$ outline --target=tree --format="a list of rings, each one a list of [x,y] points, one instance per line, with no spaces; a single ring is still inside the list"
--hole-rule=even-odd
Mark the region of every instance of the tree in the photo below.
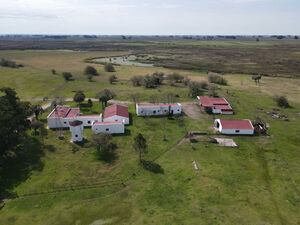
[[[27,119],[32,113],[31,107],[30,103],[26,102],[21,102],[17,96],[15,91],[10,88],[1,88],[0,90],[3,94],[0,95],[0,128],[1,126],[0,133],[0,163],[3,156],[7,151],[11,150],[20,143],[21,138],[25,135],[25,131],[30,128],[30,124]]]
[[[85,99],[85,96],[83,92],[84,91],[77,91],[74,96],[73,99],[73,100],[79,104],[80,106],[81,104]]]
[[[64,78],[66,81],[70,81],[72,77],[72,74],[69,72],[64,72],[62,73]]]
[[[143,84],[145,87],[146,88],[151,88],[155,87],[155,83],[153,77],[152,77],[149,75],[145,75],[143,79]]]
[[[161,85],[164,79],[164,73],[162,72],[156,72],[152,74],[152,78],[154,85]]]
[[[133,146],[135,150],[139,152],[139,159],[141,163],[142,161],[142,155],[143,153],[147,153],[147,145],[146,140],[140,132],[138,135],[134,137],[134,141]]]
[[[131,81],[134,87],[135,86],[141,86],[143,81],[143,76],[136,76],[138,75],[131,77]]]
[[[44,126],[42,122],[38,120],[33,120],[31,123],[31,128],[34,129],[34,135],[38,134],[37,133],[37,130]]]
[[[108,89],[103,89],[105,90],[100,91],[96,96],[102,104],[102,109],[105,104],[105,108],[107,106],[107,102],[115,97],[117,95],[114,92]]]
[[[113,143],[112,142],[112,135],[107,133],[102,133],[98,134],[93,134],[92,139],[92,144],[96,147],[98,154],[102,159],[106,160],[110,160],[114,155],[115,150],[117,146]]]
[[[105,63],[104,70],[107,72],[115,72],[115,68],[114,67],[111,63],[107,63],[106,65]]]
[[[182,83],[185,77],[182,75],[177,73],[173,73],[173,74],[168,75],[168,80],[170,80],[172,82],[178,83]]]
[[[205,82],[190,82],[189,85],[189,92],[190,96],[194,97],[194,98],[202,94],[203,90],[203,89],[207,89],[208,88],[208,84]]]
[[[54,69],[52,69],[51,72],[52,74],[56,74],[56,70]]]
[[[92,106],[93,108],[93,103],[91,99],[89,97],[87,104],[91,111]]]
[[[298,39],[298,36],[294,36],[294,39]]]
[[[90,75],[97,76],[98,74],[97,70],[93,67],[91,66],[87,66],[84,71],[84,72],[86,75]]]
[[[111,84],[117,81],[117,76],[115,75],[111,75],[109,78],[109,80],[110,84]]]
[[[34,112],[36,120],[38,120],[38,116],[44,112],[43,108],[39,105],[33,105],[32,108],[33,113]]]

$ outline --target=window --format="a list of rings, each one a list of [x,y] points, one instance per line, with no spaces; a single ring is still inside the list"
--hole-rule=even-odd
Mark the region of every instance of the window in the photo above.
[[[89,124],[91,124],[91,121],[86,122]]]
[[[181,111],[179,109],[176,111]]]
[[[66,122],[63,123],[66,124]]]
[[[239,133],[241,131],[239,130],[235,130],[235,133]]]
[[[78,136],[76,133],[75,137],[79,137]]]
[[[117,119],[114,121],[119,121]]]
[[[156,111],[159,112],[159,111],[160,110]]]
[[[154,110],[153,113],[154,114],[157,112]]]
[[[167,110],[164,110],[164,112],[167,112]]]
[[[109,131],[109,128],[106,128],[106,131]]]

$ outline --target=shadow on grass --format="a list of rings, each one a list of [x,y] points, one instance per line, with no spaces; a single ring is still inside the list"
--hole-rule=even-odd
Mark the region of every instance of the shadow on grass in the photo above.
[[[40,171],[43,169],[44,165],[40,158],[44,155],[43,146],[38,139],[30,136],[26,136],[22,138],[22,139],[19,145],[11,152],[1,159],[0,176],[0,199],[9,198],[16,196],[17,195],[11,191],[21,183],[28,179],[30,175],[33,170]]]
[[[142,160],[141,159],[141,164],[143,167],[145,169],[151,172],[156,173],[164,174],[164,171],[162,167],[158,164],[152,161]]]
[[[118,159],[118,156],[116,152],[117,146],[115,143],[111,143],[111,145],[109,149],[110,150],[102,151],[104,150],[100,151],[96,151],[95,154],[97,159],[107,163],[112,164]]]

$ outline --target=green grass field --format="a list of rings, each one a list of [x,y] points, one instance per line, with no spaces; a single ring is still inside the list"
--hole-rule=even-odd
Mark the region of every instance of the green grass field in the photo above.
[[[65,136],[64,140],[56,139],[60,132],[49,130],[43,146],[40,161],[23,179],[11,188],[20,198],[7,201],[0,211],[0,224],[11,225],[35,224],[51,225],[145,224],[238,224],[253,225],[262,224],[295,225],[299,224],[300,202],[300,168],[299,164],[300,122],[300,100],[299,80],[285,78],[263,77],[261,85],[255,85],[249,75],[224,75],[230,85],[220,87],[219,94],[226,97],[234,107],[235,115],[219,117],[255,120],[257,115],[270,124],[269,136],[233,137],[239,148],[227,148],[206,142],[191,143],[187,141],[180,144],[187,131],[196,130],[208,132],[208,136],[213,135],[213,117],[198,111],[199,119],[186,118],[181,119],[167,120],[165,130],[162,126],[162,118],[140,118],[135,115],[133,105],[129,106],[132,124],[126,127],[126,134],[114,136],[113,142],[117,144],[117,156],[112,162],[104,162],[97,157],[96,150],[89,145],[92,133],[90,129],[83,130],[87,141],[83,146],[70,143],[70,134],[68,130],[62,131]],[[95,82],[88,82],[82,72],[86,65],[83,61],[85,58],[120,54],[125,52],[82,52],[60,51],[1,51],[0,55],[24,63],[25,67],[15,70],[0,67],[0,87],[9,86],[16,89],[19,96],[23,99],[60,96],[73,97],[73,90],[83,90],[88,97],[92,97],[103,88],[112,88],[117,94],[117,99],[130,100],[129,95],[134,92],[142,93],[142,100],[149,101],[150,95],[158,95],[162,97],[169,92],[180,94],[178,101],[196,101],[189,97],[187,88],[171,87],[167,85],[162,85],[160,92],[155,89],[147,90],[141,87],[133,87],[129,82],[130,76],[158,71],[169,73],[174,71],[162,68],[149,68],[122,66],[116,67],[119,83],[112,85],[107,81],[109,73],[105,73],[101,65],[94,65],[102,74],[95,78]],[[138,155],[132,147],[134,136],[140,132],[146,137],[148,144],[148,152],[144,159],[153,160],[163,168],[164,173],[153,173],[142,168],[138,162]],[[274,94],[283,94],[287,96],[292,107],[288,109],[280,109],[280,114],[286,115],[290,120],[275,119],[266,114],[277,107],[273,99]],[[52,75],[50,71],[54,67],[58,72],[71,71],[76,79],[67,83],[58,75]],[[179,71],[194,80],[207,80],[206,74],[190,71]],[[102,110],[99,103],[94,103],[91,114]],[[40,117],[44,122],[50,109]],[[193,160],[197,163],[199,170],[194,171]],[[91,112],[83,107],[82,111],[85,115]],[[19,172],[25,171],[11,171],[12,176]],[[165,133],[168,141],[162,141]],[[83,185],[81,189],[74,185]],[[72,106],[77,104],[69,102]]]

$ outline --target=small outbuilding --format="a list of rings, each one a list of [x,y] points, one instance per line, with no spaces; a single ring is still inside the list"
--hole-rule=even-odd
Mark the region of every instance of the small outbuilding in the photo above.
[[[123,120],[125,124],[129,124],[129,116],[128,107],[122,105],[116,104],[105,108],[103,120],[105,122],[118,122],[116,121],[123,122]]]
[[[221,133],[223,134],[238,135],[253,135],[254,133],[254,128],[251,121],[249,119],[239,120],[226,120],[216,119],[214,123],[215,128]]]
[[[136,112],[138,116],[156,116],[172,114],[174,115],[179,114],[181,114],[182,110],[182,106],[180,103],[177,103],[173,104],[162,104],[144,105],[136,105]]]
[[[111,122],[94,122],[93,126],[92,127],[93,133],[97,134],[100,133],[101,133],[120,134],[125,132],[124,120],[123,122],[119,121],[113,121]]]
[[[225,98],[219,98],[204,96],[197,96],[197,98],[199,101],[200,106],[207,112],[214,114],[233,114],[233,110],[231,106]]]

